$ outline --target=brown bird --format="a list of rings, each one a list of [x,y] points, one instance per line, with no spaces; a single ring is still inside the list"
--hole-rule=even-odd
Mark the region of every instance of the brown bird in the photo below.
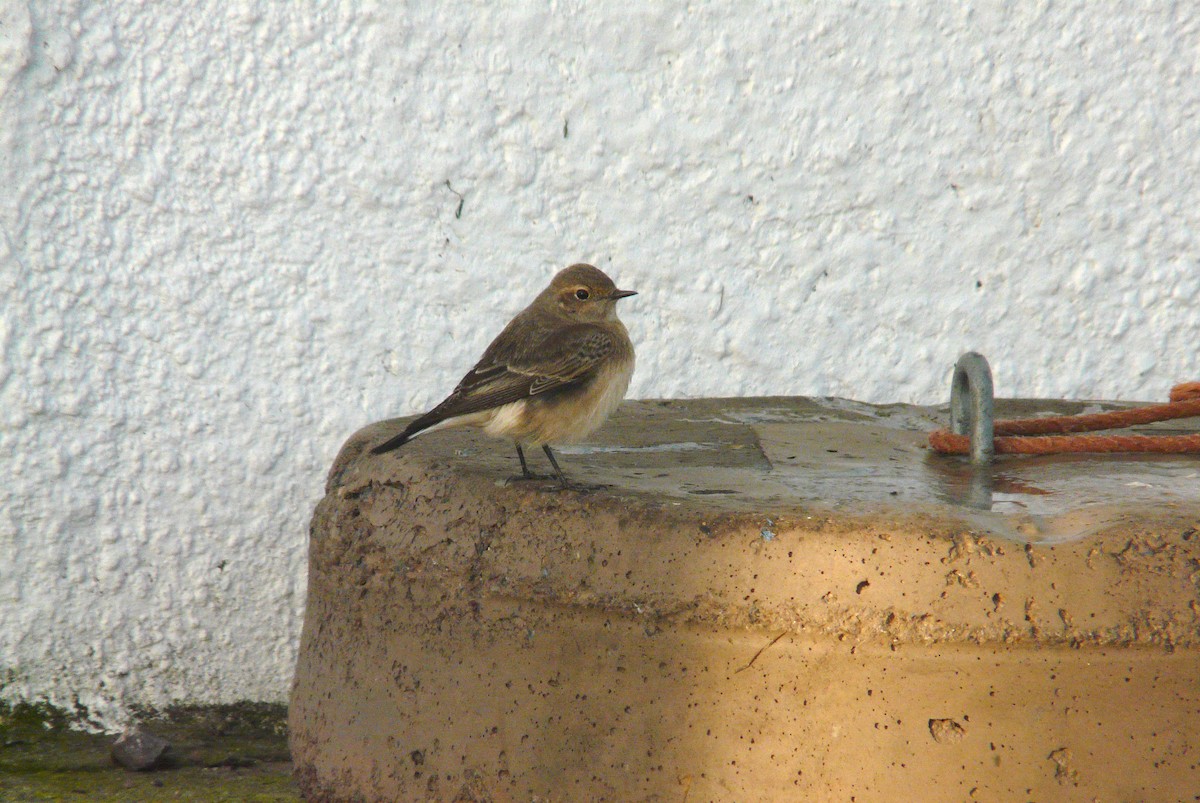
[[[634,369],[635,354],[627,331],[616,315],[616,302],[637,292],[618,289],[607,275],[589,264],[575,264],[559,272],[527,308],[520,312],[490,344],[482,357],[445,400],[409,424],[401,433],[371,449],[375,455],[400,447],[419,434],[456,426],[475,426],[492,436],[514,439],[524,478],[532,479],[522,446],[541,446],[564,488],[570,487],[549,446],[582,440],[602,425],[624,396]]]

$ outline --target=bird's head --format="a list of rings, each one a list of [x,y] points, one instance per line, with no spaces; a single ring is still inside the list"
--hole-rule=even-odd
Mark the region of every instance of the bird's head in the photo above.
[[[588,264],[575,264],[559,272],[542,296],[555,305],[561,313],[570,318],[582,321],[599,321],[616,318],[615,305],[618,300],[629,296],[636,295],[636,291],[618,289],[614,283],[605,273]]]

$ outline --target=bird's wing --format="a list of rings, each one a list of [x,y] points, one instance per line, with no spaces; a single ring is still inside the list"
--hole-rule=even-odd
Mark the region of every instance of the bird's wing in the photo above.
[[[531,378],[528,393],[533,396],[551,392],[579,382],[592,375],[617,348],[614,337],[609,331],[595,326],[577,325],[567,332],[564,337],[558,338],[546,348],[540,349],[538,354],[529,358],[513,360],[509,365],[509,371]]]
[[[613,335],[602,328],[587,324],[576,324],[565,327],[538,341],[514,344],[512,348],[493,348],[507,345],[498,342],[489,348],[483,359],[463,378],[450,396],[429,413],[440,420],[486,410],[523,399],[554,392],[586,380],[617,347]]]
[[[480,362],[468,372],[444,401],[409,424],[404,431],[371,450],[380,453],[399,447],[421,432],[446,420],[491,409],[520,400],[544,396],[582,383],[597,371],[603,361],[619,348],[614,334],[603,328],[590,324],[575,324],[559,328],[549,327],[551,333],[540,338],[528,339],[528,327],[516,326],[516,319],[491,343]]]

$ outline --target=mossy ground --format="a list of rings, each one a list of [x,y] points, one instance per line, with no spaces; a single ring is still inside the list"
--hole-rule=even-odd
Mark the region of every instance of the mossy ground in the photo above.
[[[114,735],[85,733],[71,728],[72,715],[44,705],[0,705],[0,801],[300,801],[287,748],[285,706],[248,703],[222,706],[175,707],[161,712],[141,712],[138,719],[147,728],[172,743],[159,768],[144,772],[130,772],[115,764],[109,754]]]

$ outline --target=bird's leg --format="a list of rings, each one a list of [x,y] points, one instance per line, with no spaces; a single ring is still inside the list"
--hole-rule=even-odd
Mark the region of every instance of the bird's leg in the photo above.
[[[537,475],[530,471],[521,444],[518,442],[515,444],[522,471],[522,476],[520,479],[529,480],[534,480],[549,479],[544,475]],[[572,487],[561,470],[555,457],[549,447],[544,445],[543,448],[560,482],[563,489],[569,489]],[[513,477],[512,481],[519,478]]]
[[[521,464],[522,474],[525,479],[536,479],[536,476],[530,472],[520,443],[516,443],[516,450]]]
[[[570,486],[559,466],[549,446],[547,445],[543,445],[543,449],[555,471],[564,489],[569,489]]]

